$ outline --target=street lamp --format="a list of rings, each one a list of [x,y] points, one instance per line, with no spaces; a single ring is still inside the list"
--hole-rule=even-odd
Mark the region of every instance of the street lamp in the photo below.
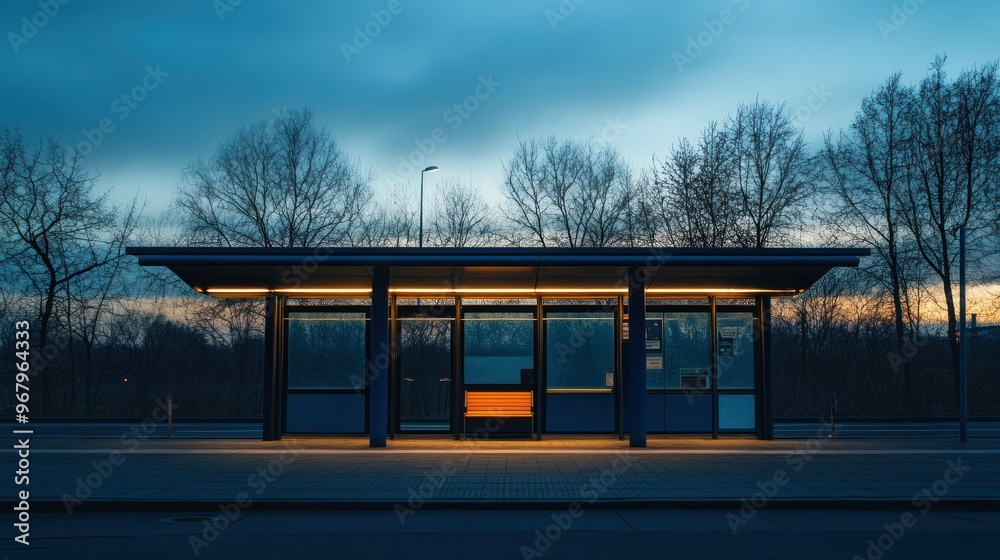
[[[429,166],[421,171],[420,193],[419,226],[419,238],[418,245],[421,249],[423,246],[423,210],[424,174],[430,172],[435,172],[439,170],[439,167],[435,166]]]

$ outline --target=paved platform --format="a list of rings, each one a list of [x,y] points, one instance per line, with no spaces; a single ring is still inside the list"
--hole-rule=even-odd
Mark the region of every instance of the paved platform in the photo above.
[[[0,541],[0,557],[61,560],[105,560],[109,558],[230,559],[271,558],[394,558],[412,560],[524,559],[605,560],[611,558],[655,558],[777,560],[866,558],[871,550],[872,558],[920,560],[995,558],[1000,513],[932,510],[926,513],[891,511],[778,511],[764,508],[746,521],[732,511],[622,510],[553,510],[453,511],[427,510],[400,517],[394,511],[259,511],[252,508],[231,519],[218,510],[198,512],[117,512],[81,514],[38,514],[32,517],[30,549],[8,540]]]
[[[1000,439],[976,438],[965,444],[949,439],[838,440],[821,437],[800,440],[764,441],[753,439],[651,438],[646,449],[633,449],[613,438],[547,438],[543,440],[457,441],[448,438],[411,436],[390,441],[387,449],[369,449],[366,438],[288,438],[282,441],[145,439],[133,436],[126,438],[39,438],[30,443],[30,491],[32,508],[51,511],[118,510],[140,507],[155,509],[197,509],[247,501],[254,508],[350,508],[559,507],[576,502],[595,508],[710,507],[865,507],[915,508],[926,501],[938,508],[1000,509]],[[2,500],[10,503],[15,486],[6,484]],[[13,466],[14,449],[6,445],[6,463]]]

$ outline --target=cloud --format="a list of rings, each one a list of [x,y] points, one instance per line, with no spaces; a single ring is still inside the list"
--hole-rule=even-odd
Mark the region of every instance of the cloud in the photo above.
[[[114,181],[156,185],[155,197],[165,196],[182,168],[194,157],[207,157],[238,125],[267,117],[275,108],[310,105],[343,146],[386,175],[398,169],[398,160],[440,126],[450,134],[432,156],[447,174],[489,185],[518,135],[599,136],[608,119],[621,118],[630,127],[614,141],[634,162],[643,163],[681,136],[694,136],[711,118],[724,118],[738,100],[760,95],[796,107],[821,83],[837,96],[809,121],[808,127],[847,126],[859,99],[893,71],[903,70],[908,81],[917,81],[935,53],[948,52],[956,70],[994,55],[980,48],[1000,10],[988,2],[926,4],[886,42],[875,22],[891,14],[893,3],[767,2],[756,0],[714,0],[706,2],[535,0],[425,2],[382,0],[363,2],[241,2],[219,17],[211,2],[171,3],[87,2],[68,2],[27,42],[0,54],[6,78],[0,86],[4,124],[19,126],[27,135],[53,134],[74,145],[104,118],[117,119],[111,104],[141,83],[148,65],[159,65],[170,74],[95,149],[89,163]],[[480,78],[491,76],[503,85],[453,130],[445,112],[475,93]],[[735,15],[681,73],[672,57],[702,32],[713,32],[725,9]],[[4,2],[0,6],[5,35],[19,32],[23,17],[31,18],[39,6],[30,2]],[[345,58],[345,44],[361,51]]]

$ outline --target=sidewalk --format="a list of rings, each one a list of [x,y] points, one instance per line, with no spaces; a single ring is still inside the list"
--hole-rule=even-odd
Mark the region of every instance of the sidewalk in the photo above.
[[[769,441],[752,439],[650,438],[646,449],[630,449],[625,442],[609,438],[547,438],[541,441],[510,440],[481,442],[411,436],[390,441],[386,449],[370,449],[365,438],[290,438],[277,442],[226,440],[44,438],[31,440],[30,493],[32,511],[163,509],[216,509],[220,504],[250,502],[255,509],[309,508],[338,509],[561,507],[577,502],[596,508],[724,508],[767,503],[767,507],[832,508],[919,508],[925,500],[938,508],[1000,510],[1000,439],[977,438],[964,445],[953,439],[816,439]],[[8,484],[2,501],[11,503],[15,488]],[[14,450],[8,447],[5,453],[13,460]]]

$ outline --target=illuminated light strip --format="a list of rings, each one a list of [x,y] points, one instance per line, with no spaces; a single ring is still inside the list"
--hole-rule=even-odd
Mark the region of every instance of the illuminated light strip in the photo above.
[[[264,288],[210,288],[203,291],[210,294],[263,294],[270,293],[271,290]]]
[[[533,294],[535,289],[527,288],[429,288],[390,288],[389,293],[408,294],[490,294],[494,293],[509,294]]]
[[[290,288],[286,289],[278,289],[272,290],[276,293],[295,294],[370,294],[372,290],[369,288]]]
[[[610,288],[604,289],[582,288],[458,288],[390,288],[389,293],[408,294],[497,294],[503,295],[524,294],[596,294],[627,293],[627,288]]]
[[[802,293],[803,290],[784,289],[765,289],[743,288],[650,288],[645,291],[648,294],[669,293],[667,294],[745,294],[768,293],[788,293],[793,294],[798,293]]]
[[[515,295],[554,294],[628,294],[628,288],[608,288],[604,289],[586,288],[419,288],[390,288],[388,292],[398,294],[442,294],[455,295],[478,294]],[[325,294],[358,295],[367,295],[371,293],[371,288],[281,288],[272,290],[265,288],[210,288],[196,290],[210,294],[241,295],[278,293],[283,294],[304,294],[321,295]],[[689,294],[693,295],[730,294],[802,294],[803,290],[760,289],[747,288],[650,288],[645,290],[646,294]]]
[[[197,290],[205,293],[214,294],[269,294],[273,293],[290,294],[370,294],[372,289],[356,288],[299,288],[277,289],[272,290],[264,288],[212,288],[205,290]]]

